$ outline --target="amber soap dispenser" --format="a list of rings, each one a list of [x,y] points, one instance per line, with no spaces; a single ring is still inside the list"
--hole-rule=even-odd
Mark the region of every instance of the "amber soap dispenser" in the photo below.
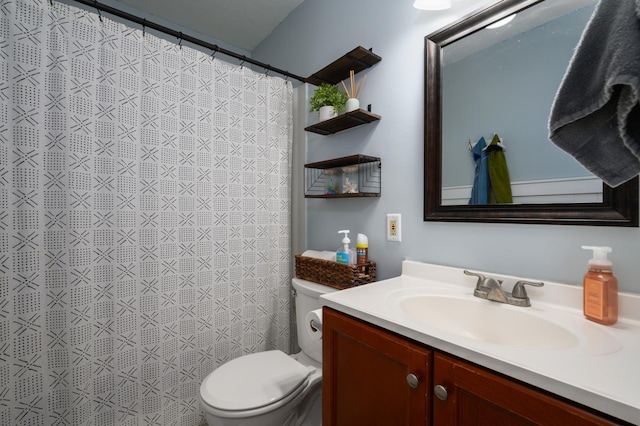
[[[583,282],[583,304],[584,314],[586,318],[597,323],[605,325],[612,325],[617,322],[618,314],[618,281],[612,272],[612,262],[607,258],[607,254],[613,250],[609,247],[581,246],[584,249],[593,251],[593,257],[589,262],[588,272],[584,275]]]

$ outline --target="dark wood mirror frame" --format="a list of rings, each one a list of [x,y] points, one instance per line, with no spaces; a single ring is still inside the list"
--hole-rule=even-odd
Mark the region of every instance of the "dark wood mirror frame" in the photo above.
[[[638,227],[639,223],[638,216],[639,189],[638,176],[614,189],[603,183],[603,201],[599,203],[580,203],[477,205],[442,205],[442,87],[441,83],[442,47],[483,28],[491,23],[538,3],[543,0],[506,0],[468,16],[445,28],[425,37],[425,110],[424,133],[424,217],[424,221],[475,222],[581,225],[618,226]]]

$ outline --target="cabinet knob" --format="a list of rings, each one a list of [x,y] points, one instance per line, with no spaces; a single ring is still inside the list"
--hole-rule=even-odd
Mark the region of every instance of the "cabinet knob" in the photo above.
[[[436,385],[434,388],[434,392],[437,398],[443,401],[446,401],[448,397],[448,393],[446,388],[442,385]]]
[[[418,388],[419,384],[419,380],[417,376],[414,374],[408,374],[406,378],[407,382],[411,388],[415,389]]]

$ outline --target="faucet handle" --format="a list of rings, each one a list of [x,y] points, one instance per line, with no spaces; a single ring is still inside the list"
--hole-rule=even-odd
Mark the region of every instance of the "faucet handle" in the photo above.
[[[537,287],[541,287],[544,286],[544,282],[519,281],[514,285],[511,296],[518,299],[529,299],[525,289],[524,285],[529,285]]]
[[[485,281],[486,279],[486,277],[482,274],[474,272],[468,270],[464,270],[463,272],[465,275],[474,276],[478,278],[478,280],[476,284],[476,289],[480,288]]]

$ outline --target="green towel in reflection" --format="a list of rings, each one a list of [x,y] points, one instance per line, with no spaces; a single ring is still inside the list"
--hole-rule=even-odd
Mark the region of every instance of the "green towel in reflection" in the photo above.
[[[490,184],[489,204],[504,204],[513,202],[510,179],[506,159],[497,134],[496,133],[487,149],[489,152],[488,164]]]

